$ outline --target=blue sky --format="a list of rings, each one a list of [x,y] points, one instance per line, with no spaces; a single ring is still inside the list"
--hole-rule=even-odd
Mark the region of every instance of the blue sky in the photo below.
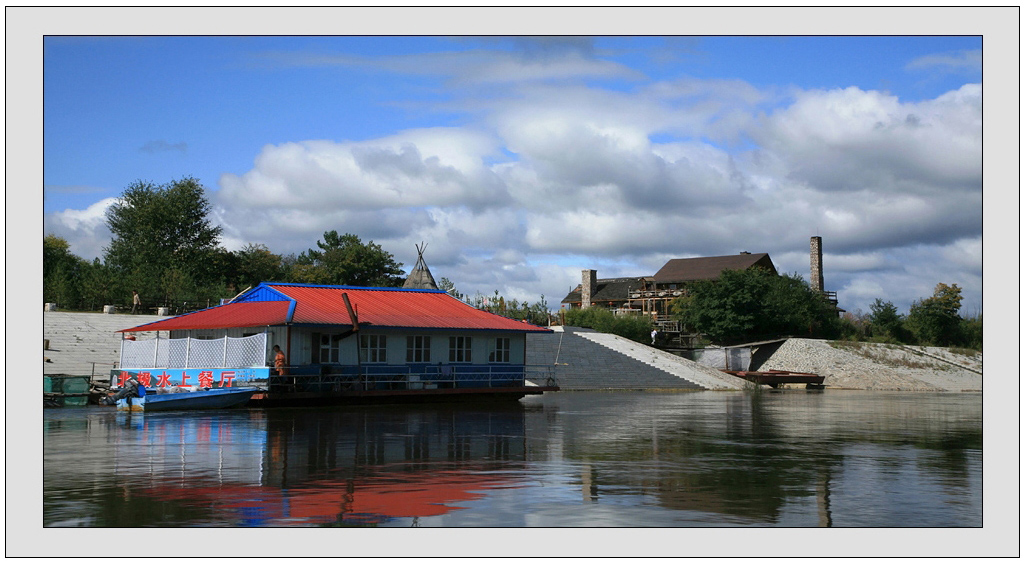
[[[982,36],[560,37],[309,36],[137,37],[48,36],[44,43],[44,230],[70,240],[73,253],[92,259],[109,242],[102,211],[134,180],[162,183],[193,175],[207,187],[229,250],[257,242],[280,254],[300,253],[333,228],[380,244],[409,268],[415,263],[415,243],[428,242],[425,258],[436,278],[449,277],[463,293],[501,294],[532,302],[543,294],[553,308],[579,280],[581,268],[597,268],[599,277],[651,275],[669,258],[767,251],[780,271],[809,277],[809,237],[823,236],[826,289],[838,291],[841,307],[866,310],[875,297],[894,302],[903,312],[940,282],[964,287],[964,313],[981,313],[982,168],[981,89]]]

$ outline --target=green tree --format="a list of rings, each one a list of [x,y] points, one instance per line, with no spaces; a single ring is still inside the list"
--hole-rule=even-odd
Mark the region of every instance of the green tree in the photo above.
[[[961,337],[961,344],[966,347],[978,350],[983,350],[983,328],[982,315],[979,314],[974,317],[964,318],[961,323],[960,333]]]
[[[58,303],[61,307],[70,308],[76,308],[80,306],[81,294],[81,283],[83,271],[86,262],[70,252],[70,244],[64,238],[52,234],[44,236],[43,259],[43,294],[44,302]]]
[[[128,186],[117,201],[107,211],[107,223],[113,235],[110,245],[105,248],[105,261],[120,278],[149,299],[168,298],[167,288],[180,288],[183,279],[192,285],[192,290],[216,284],[222,275],[217,259],[219,238],[223,227],[213,225],[209,218],[212,208],[200,183],[195,178],[185,178],[160,186],[148,182],[138,181]],[[169,285],[166,279],[174,278],[179,280]],[[178,274],[165,274],[174,269]]]
[[[959,311],[962,299],[961,288],[954,284],[950,286],[940,282],[935,288],[933,296],[913,303],[906,321],[907,327],[920,342],[936,346],[947,346],[959,343],[961,336],[960,332],[962,320],[959,316]]]
[[[285,268],[282,256],[272,253],[264,244],[254,244],[250,243],[233,253],[236,261],[236,272],[234,280],[240,291],[246,287],[253,286],[265,281],[280,281],[285,279]]]
[[[887,338],[896,341],[902,341],[906,339],[906,335],[903,326],[904,320],[893,303],[876,298],[874,302],[870,307],[871,312],[869,316],[870,325],[875,336]]]
[[[762,268],[752,268],[743,270],[724,270],[718,279],[693,282],[686,286],[687,295],[674,301],[672,307],[673,315],[690,329],[702,333],[713,342],[725,344],[786,335],[830,338],[839,335],[841,323],[836,310],[821,294],[814,291],[797,275],[776,275]]]
[[[565,325],[589,328],[605,333],[615,334],[637,342],[650,344],[650,333],[655,326],[649,317],[638,315],[616,315],[607,309],[593,306],[585,309],[575,308],[567,310],[565,314]]]
[[[82,280],[82,296],[86,307],[90,310],[96,310],[105,305],[117,303],[119,296],[125,293],[110,269],[97,258],[84,269]]]
[[[400,287],[404,281],[404,272],[401,268],[402,264],[395,261],[393,256],[371,241],[364,244],[359,237],[353,234],[338,235],[337,231],[332,230],[324,233],[323,241],[317,241],[318,249],[310,249],[299,256],[292,270],[292,277],[301,282],[374,287]]]
[[[446,277],[442,277],[438,283],[438,288],[444,291],[456,299],[463,300],[464,296],[463,294],[459,292],[455,285],[451,280]]]

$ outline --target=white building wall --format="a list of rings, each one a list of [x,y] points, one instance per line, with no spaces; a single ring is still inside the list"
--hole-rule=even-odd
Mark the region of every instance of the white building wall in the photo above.
[[[339,341],[339,363],[343,365],[355,365],[358,361],[358,335],[387,335],[387,365],[406,365],[408,336],[430,336],[430,364],[449,364],[449,338],[453,336],[472,337],[472,364],[488,364],[488,357],[492,340],[497,337],[510,338],[510,349],[509,364],[523,364],[525,360],[526,335],[522,333],[501,333],[462,331],[411,331],[407,332],[391,331],[377,331],[364,329]],[[313,333],[326,334],[341,334],[344,330],[316,330],[308,328],[293,328],[291,343],[291,365],[306,365],[319,363],[314,357]],[[272,347],[273,343],[267,343]]]

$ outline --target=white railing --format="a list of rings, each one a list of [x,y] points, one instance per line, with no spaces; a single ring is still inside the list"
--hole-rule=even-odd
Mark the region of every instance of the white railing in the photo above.
[[[237,338],[227,337],[213,340],[189,338],[162,339],[158,338],[138,341],[123,340],[120,361],[120,368],[173,368],[262,367],[266,365],[267,357],[266,347],[267,337],[266,332],[250,336]]]

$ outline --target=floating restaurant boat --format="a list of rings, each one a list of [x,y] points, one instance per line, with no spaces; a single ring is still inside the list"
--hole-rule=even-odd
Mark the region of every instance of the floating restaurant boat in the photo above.
[[[256,388],[250,402],[262,406],[373,402],[517,400],[528,395],[558,390],[552,366],[526,365],[526,334],[550,330],[476,309],[441,290],[318,285],[264,282],[225,304],[118,331],[133,336],[122,339],[120,368],[112,371],[112,386],[123,385],[133,377],[148,389],[195,386],[216,390],[237,387]],[[273,366],[273,346],[279,346],[285,359],[282,366]]]

